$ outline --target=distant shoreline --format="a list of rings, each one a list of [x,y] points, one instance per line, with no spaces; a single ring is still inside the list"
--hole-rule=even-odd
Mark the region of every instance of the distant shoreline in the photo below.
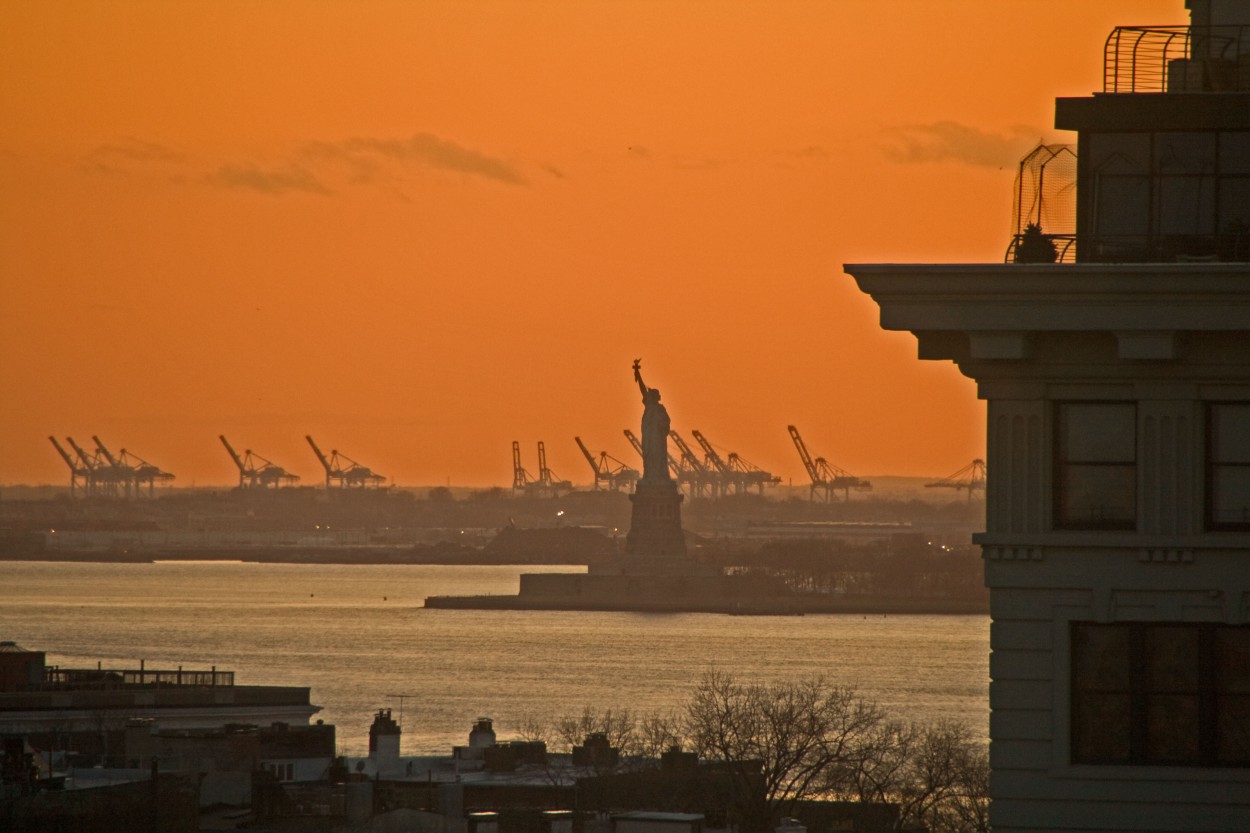
[[[507,595],[433,596],[424,599],[425,609],[669,613],[716,613],[734,615],[789,616],[831,614],[882,615],[896,614],[989,615],[988,601],[882,596],[833,596],[822,594],[798,595],[774,599],[758,599],[743,603],[718,601],[647,602],[640,600],[601,601]],[[376,547],[276,550],[272,548],[200,551],[196,550],[164,550],[118,551],[80,550],[0,553],[0,562],[30,562],[74,564],[236,563],[365,566],[490,566],[495,567],[586,566],[585,562],[552,557],[523,562],[515,557],[492,560],[478,550],[471,559],[457,559],[402,548]]]
[[[531,598],[515,595],[485,595],[481,596],[432,596],[425,599],[424,607],[428,609],[568,611],[591,612],[682,613],[718,613],[730,615],[775,616],[792,616],[832,614],[886,615],[890,614],[975,615],[989,615],[988,603],[966,602],[943,599],[884,597],[860,597],[796,596],[774,599],[760,599],[745,603],[727,603],[716,601],[701,604],[693,601],[649,603],[637,600],[623,600],[614,603],[569,599]]]
[[[400,547],[361,546],[357,547],[314,548],[256,548],[192,550],[188,549],[170,550],[55,550],[0,552],[0,562],[97,563],[225,562],[352,565],[356,564],[431,565],[453,566],[554,565],[586,566],[586,562],[553,557],[526,561],[513,557],[493,559],[478,551],[469,559]]]

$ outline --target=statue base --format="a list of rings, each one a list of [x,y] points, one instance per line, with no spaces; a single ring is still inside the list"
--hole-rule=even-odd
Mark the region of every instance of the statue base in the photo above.
[[[626,562],[667,562],[673,560],[685,563],[687,555],[684,533],[682,529],[680,507],[683,497],[672,480],[649,482],[644,479],[638,482],[635,491],[630,497],[632,505],[631,526],[626,538],[625,548]]]

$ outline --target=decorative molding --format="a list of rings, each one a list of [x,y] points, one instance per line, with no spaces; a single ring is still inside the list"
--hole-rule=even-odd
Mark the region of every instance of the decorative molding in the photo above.
[[[1194,564],[1194,551],[1189,549],[1153,548],[1141,548],[1138,554],[1138,560],[1143,563]]]
[[[990,400],[989,405],[989,436],[987,441],[988,459],[993,461],[994,473],[987,482],[986,517],[987,531],[999,533],[1021,533],[1036,534],[1043,529],[1045,500],[1043,496],[1049,494],[1047,458],[1043,441],[1043,416],[1045,403],[1039,400],[1022,400],[1004,401]]]
[[[983,547],[982,559],[996,561],[1028,561],[1039,562],[1045,560],[1045,550],[1040,547]]]
[[[1140,455],[1139,490],[1139,522],[1144,533],[1159,535],[1175,535],[1193,532],[1196,498],[1194,460],[1197,455],[1194,445],[1202,440],[1193,436],[1193,414],[1196,403],[1180,400],[1144,401],[1139,403]]]

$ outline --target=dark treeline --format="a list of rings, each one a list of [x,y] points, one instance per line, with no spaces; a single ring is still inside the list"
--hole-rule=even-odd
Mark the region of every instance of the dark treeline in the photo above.
[[[946,721],[928,723],[890,712],[852,689],[822,677],[766,682],[753,682],[711,669],[702,675],[683,704],[668,714],[642,714],[627,708],[590,707],[548,725],[522,716],[518,726],[525,741],[570,754],[591,776],[630,776],[644,788],[639,793],[653,809],[703,813],[712,824],[748,833],[769,833],[786,817],[798,817],[814,829],[831,829],[819,821],[834,804],[887,810],[885,820],[870,829],[929,831],[933,833],[986,833],[988,800],[988,749],[968,725]],[[579,779],[584,806],[607,810],[622,784],[618,780]],[[679,766],[683,756],[698,760],[698,770]],[[668,766],[661,779],[647,781],[646,774]],[[857,825],[832,829],[864,829]]]
[[[979,601],[986,598],[979,548],[971,545],[949,546],[936,544],[923,535],[899,533],[882,539],[858,542],[830,539],[791,540],[767,540],[756,543],[724,540],[705,542],[699,551],[703,560],[728,566],[740,571],[759,571],[782,581],[795,592],[857,596],[883,596],[938,598],[966,601]]]

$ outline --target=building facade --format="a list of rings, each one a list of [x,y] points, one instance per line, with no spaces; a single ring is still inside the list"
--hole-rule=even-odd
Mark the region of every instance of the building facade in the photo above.
[[[991,609],[991,822],[995,831],[1250,831],[1250,237],[1250,4],[1191,1],[1192,27],[1117,30],[1108,41],[1108,91],[1088,98],[1058,100],[1056,126],[1078,131],[1076,263],[985,265],[847,265],[846,270],[880,306],[882,327],[916,334],[921,359],[953,360],[987,402],[986,530],[975,538],[982,548]],[[1119,67],[1120,42],[1133,43],[1136,65]],[[1143,76],[1151,54],[1157,58],[1155,88]]]

